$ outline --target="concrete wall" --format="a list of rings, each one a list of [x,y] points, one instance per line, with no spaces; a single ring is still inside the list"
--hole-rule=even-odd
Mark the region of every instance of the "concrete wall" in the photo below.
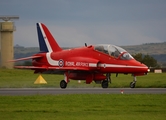
[[[12,62],[8,62],[8,60],[12,60],[14,57],[13,42],[13,31],[15,31],[15,28],[13,22],[0,22],[0,35],[1,33],[0,38],[0,67],[3,68],[7,68],[11,69],[13,68],[13,64]]]

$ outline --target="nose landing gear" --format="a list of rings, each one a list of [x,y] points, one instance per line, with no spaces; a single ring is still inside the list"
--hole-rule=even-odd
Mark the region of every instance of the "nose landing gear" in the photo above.
[[[130,88],[135,88],[135,86],[137,79],[136,81],[136,76],[134,76],[133,82],[130,83]]]

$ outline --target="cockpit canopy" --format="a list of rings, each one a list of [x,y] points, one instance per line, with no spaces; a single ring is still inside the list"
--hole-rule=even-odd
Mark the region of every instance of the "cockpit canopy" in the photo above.
[[[118,58],[123,60],[127,60],[134,59],[127,51],[120,47],[114,45],[106,44],[101,44],[99,45],[95,45],[94,48],[96,50],[109,55],[113,57]]]

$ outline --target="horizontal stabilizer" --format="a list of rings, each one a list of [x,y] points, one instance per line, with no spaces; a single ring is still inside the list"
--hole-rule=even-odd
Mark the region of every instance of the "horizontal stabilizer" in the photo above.
[[[10,60],[8,61],[10,62],[14,62],[26,60],[38,58],[41,58],[43,56],[32,56],[28,57],[18,59]]]
[[[23,69],[48,69],[46,67],[42,67],[32,66],[14,66],[14,68]]]

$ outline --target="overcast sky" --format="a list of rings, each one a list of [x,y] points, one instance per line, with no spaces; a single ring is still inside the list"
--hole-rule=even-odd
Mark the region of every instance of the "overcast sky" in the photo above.
[[[162,42],[166,42],[166,0],[0,0],[0,15],[17,15],[21,18],[19,20],[15,20],[16,30],[14,33],[14,45],[18,44],[27,47],[38,47],[36,27],[36,22],[42,22],[48,27],[60,46],[66,47],[83,46],[84,43],[91,44],[113,44],[122,46],[127,45],[134,45],[146,43]]]

